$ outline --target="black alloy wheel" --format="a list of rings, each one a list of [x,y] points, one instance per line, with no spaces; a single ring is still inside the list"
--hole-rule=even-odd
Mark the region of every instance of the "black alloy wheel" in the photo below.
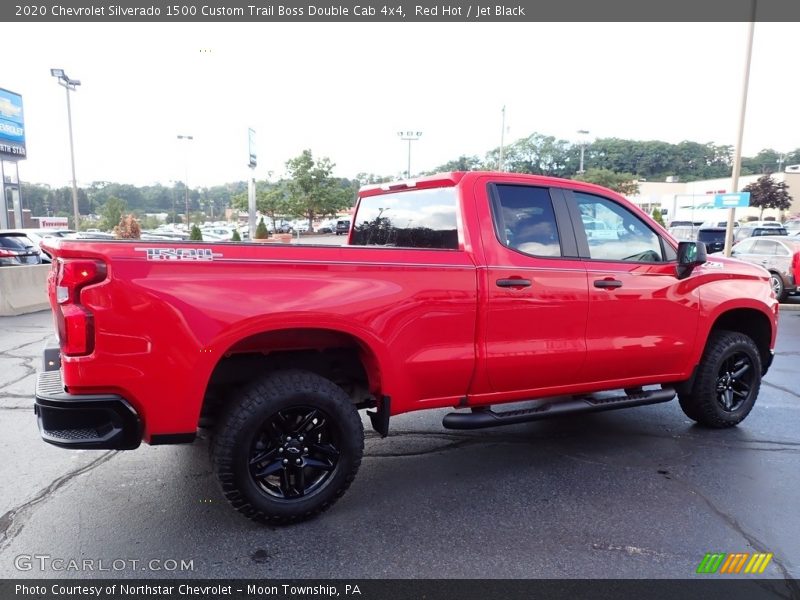
[[[720,367],[716,382],[717,400],[724,411],[730,413],[737,411],[749,398],[752,393],[755,380],[755,367],[747,353],[741,352],[736,352],[724,360]]]
[[[337,430],[329,425],[330,417],[322,410],[308,406],[297,406],[278,411],[266,419],[251,444],[249,466],[252,479],[265,493],[278,498],[291,499],[312,494],[328,483],[338,467],[340,454]]]

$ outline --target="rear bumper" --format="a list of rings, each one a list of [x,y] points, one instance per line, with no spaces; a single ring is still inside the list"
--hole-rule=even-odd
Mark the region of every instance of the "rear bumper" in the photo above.
[[[115,394],[76,395],[65,392],[60,370],[50,370],[38,374],[35,399],[35,410],[41,435],[44,441],[63,448],[74,449],[115,449],[119,450],[136,448],[141,444],[142,427],[140,418],[131,405],[123,398]]]

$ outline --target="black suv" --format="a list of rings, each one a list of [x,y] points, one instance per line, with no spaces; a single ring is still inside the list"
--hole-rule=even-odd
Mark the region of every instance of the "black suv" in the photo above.
[[[697,233],[697,241],[704,243],[708,253],[721,252],[724,248],[725,244],[726,228],[718,227],[705,227],[699,229]]]
[[[335,231],[336,235],[347,234],[350,228],[350,220],[337,220]]]

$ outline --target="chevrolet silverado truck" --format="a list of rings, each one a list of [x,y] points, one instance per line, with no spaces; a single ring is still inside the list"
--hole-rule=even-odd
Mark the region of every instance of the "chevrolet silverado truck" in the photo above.
[[[527,422],[551,417],[666,402],[676,398],[688,418],[714,429],[738,425],[753,408],[763,376],[772,362],[779,308],[764,268],[724,257],[707,258],[702,242],[677,242],[640,209],[609,189],[581,182],[511,173],[458,172],[361,188],[345,246],[198,242],[47,240],[44,245],[54,258],[47,286],[59,341],[44,350],[44,368],[37,381],[35,408],[43,440],[64,448],[133,449],[141,444],[192,443],[199,428],[209,428],[212,461],[225,497],[243,515],[264,523],[290,523],[314,516],[331,506],[352,483],[362,459],[365,422],[386,437],[391,416],[416,410],[449,408],[442,426],[461,430]]]

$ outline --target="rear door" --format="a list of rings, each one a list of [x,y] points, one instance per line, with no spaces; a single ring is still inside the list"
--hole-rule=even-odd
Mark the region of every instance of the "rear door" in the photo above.
[[[692,351],[699,318],[699,299],[690,286],[684,285],[676,278],[676,251],[644,217],[613,198],[577,191],[566,190],[566,195],[573,220],[579,250],[587,270],[589,303],[586,333],[587,361],[581,378],[591,382],[607,382],[645,378],[662,381],[670,375],[684,373]],[[599,237],[581,225],[592,220],[601,220],[614,235]]]
[[[586,357],[585,334],[588,303],[585,267],[578,255],[576,241],[562,192],[548,187],[515,183],[496,183],[487,178],[477,179],[475,190],[486,267],[482,281],[485,311],[483,351],[489,389],[472,391],[504,394],[508,397],[528,397],[527,389],[540,393],[543,389],[579,383],[578,378]]]

